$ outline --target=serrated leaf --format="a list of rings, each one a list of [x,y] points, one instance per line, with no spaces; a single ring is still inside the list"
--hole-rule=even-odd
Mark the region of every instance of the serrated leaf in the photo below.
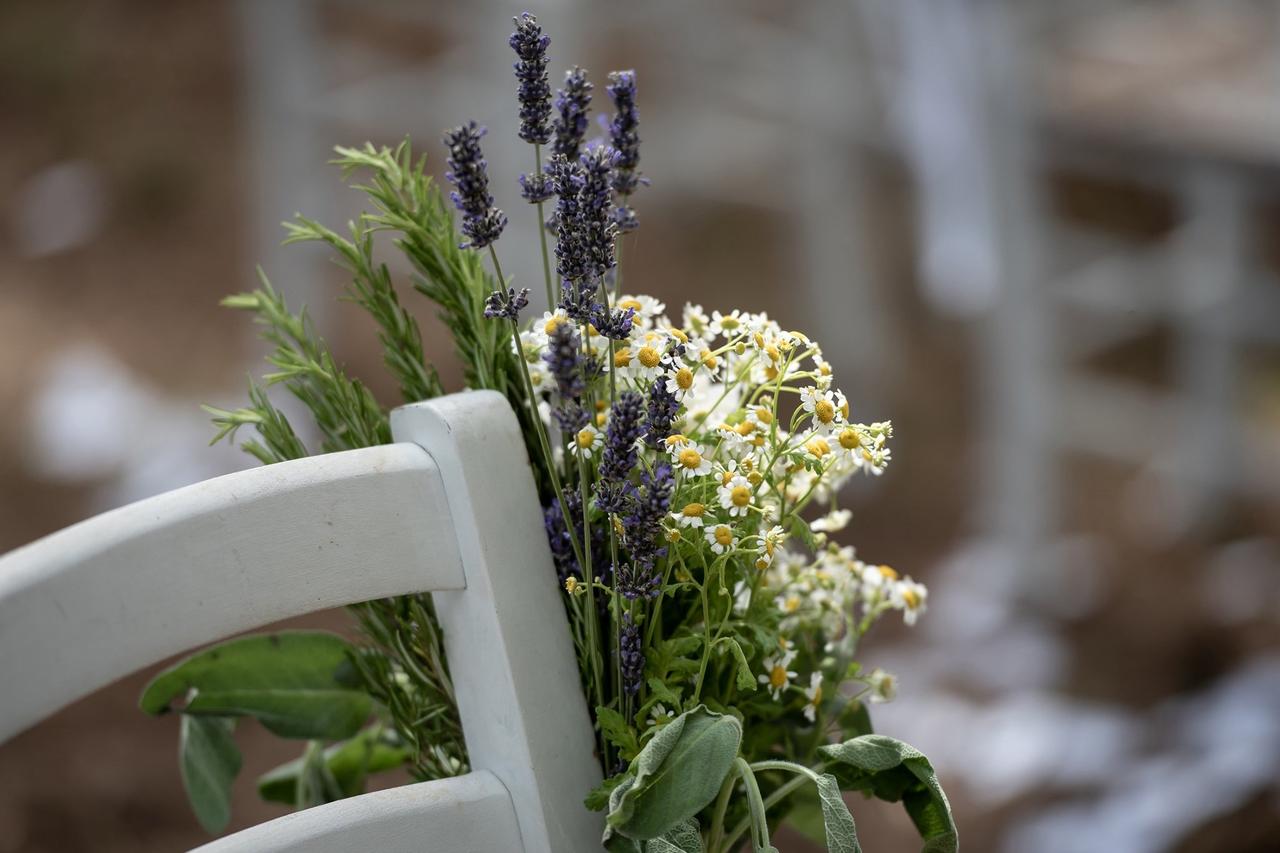
[[[583,804],[591,811],[602,811],[607,808],[612,791],[621,784],[628,774],[624,772],[604,780],[601,784],[588,793]]]
[[[350,672],[347,656],[350,645],[338,635],[316,631],[284,631],[271,634],[242,637],[225,642],[188,657],[161,673],[146,686],[139,703],[142,710],[155,715],[171,710],[171,703],[180,696],[189,696],[183,714],[223,716],[252,716],[279,736],[304,739],[339,739],[353,736],[367,720],[373,706],[369,695],[343,679]]]
[[[184,715],[181,721],[179,747],[179,760],[182,781],[192,808],[201,826],[211,834],[219,834],[227,825],[230,818],[230,788],[241,767],[242,758],[232,736],[235,720],[223,717],[193,717]]]
[[[636,735],[624,717],[618,711],[601,706],[596,708],[596,717],[602,732],[607,740],[621,751],[624,758],[631,759],[640,751]]]
[[[715,798],[736,757],[742,734],[741,724],[733,717],[714,713],[700,705],[681,715],[657,732],[632,763],[629,776],[611,794],[605,839],[606,844],[616,833],[639,841],[658,838],[695,815]]]
[[[333,745],[324,751],[323,756],[326,767],[337,785],[342,796],[353,796],[363,792],[366,775],[393,769],[405,763],[414,754],[407,746],[388,743],[380,726],[373,726],[362,731],[349,740]],[[292,805],[298,801],[298,785],[304,762],[302,757],[278,766],[258,778],[258,792],[264,800]]]
[[[947,798],[928,759],[916,749],[896,739],[881,735],[863,735],[841,743],[822,747],[818,750],[828,761],[828,769],[835,773],[843,789],[860,791],[890,802],[901,801],[924,841],[921,853],[956,853],[958,849],[958,834]]]
[[[814,535],[810,528],[808,523],[803,519],[797,516],[791,521],[790,530],[791,535],[801,540],[810,551],[817,551],[817,544]]]
[[[736,661],[735,674],[735,684],[738,690],[746,692],[754,692],[757,687],[757,682],[748,662],[747,657],[737,640],[732,638],[727,638],[727,643]]]
[[[650,692],[651,697],[657,701],[670,703],[678,709],[680,698],[679,694],[659,678],[648,678],[647,682]]]

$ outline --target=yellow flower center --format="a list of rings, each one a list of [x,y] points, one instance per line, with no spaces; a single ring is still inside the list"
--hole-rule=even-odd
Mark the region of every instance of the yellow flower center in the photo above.
[[[674,543],[681,540],[682,536],[679,530],[674,528],[667,531],[666,536],[667,541]]]
[[[809,703],[815,707],[820,705],[823,695],[821,683],[815,685],[813,689],[813,694]]]
[[[629,366],[633,357],[631,350],[627,347],[623,347],[616,351],[614,355],[614,366],[620,368],[624,368]]]
[[[819,458],[830,453],[830,447],[827,441],[819,436],[807,442],[805,446],[808,451],[814,456]]]
[[[774,417],[772,412],[767,407],[757,407],[755,410],[756,417],[759,422],[766,425],[772,424]]]
[[[669,330],[671,335],[683,343],[688,343],[688,337],[683,330],[673,327]]]
[[[742,421],[734,428],[739,435],[744,437],[750,435],[755,429],[755,425],[750,421]]]
[[[840,411],[843,418],[847,421],[849,418],[849,412],[850,410],[847,398],[840,406]]]
[[[740,485],[733,488],[730,494],[731,501],[734,506],[739,508],[749,506],[751,499],[751,490],[749,487]]]
[[[870,451],[866,449],[862,449],[861,455],[864,461],[869,463],[873,461],[874,458]]]
[[[698,518],[703,516],[705,512],[705,506],[700,503],[689,503],[684,506],[681,512],[683,516],[691,518]]]
[[[777,347],[772,344],[770,344],[764,348],[765,353],[771,361],[776,362],[780,360],[780,353]]]
[[[584,428],[577,433],[576,440],[578,447],[585,450],[593,446],[595,433],[592,430]]]
[[[644,346],[639,350],[638,357],[642,365],[647,368],[653,368],[659,365],[661,358],[661,353],[656,349],[650,346]]]
[[[674,377],[677,385],[679,388],[686,391],[690,389],[693,383],[693,372],[686,367],[681,367],[676,372]]]
[[[831,402],[825,399],[820,399],[815,402],[815,415],[818,421],[824,424],[830,424],[835,416],[835,407]]]
[[[722,485],[727,486],[732,480],[735,475],[733,471],[727,470],[721,473],[721,477]]]
[[[717,543],[722,546],[727,547],[731,545],[733,541],[733,534],[731,529],[725,525],[718,525],[714,533],[714,537]]]
[[[596,423],[598,427],[604,427],[607,422],[608,416],[606,412],[598,412],[595,418]]]
[[[737,329],[741,322],[736,318],[732,316],[725,316],[721,318],[720,323],[721,328],[726,331]]]
[[[853,450],[861,446],[862,440],[858,432],[854,429],[850,428],[846,428],[840,432],[838,441],[842,447],[848,450]]]
[[[897,580],[899,576],[897,572],[891,567],[887,565],[878,565],[878,570],[883,577],[888,580]]]
[[[696,469],[702,464],[702,457],[698,450],[691,448],[686,448],[679,453],[678,458],[679,463],[685,468],[690,469]]]
[[[543,330],[548,335],[552,334],[560,324],[564,322],[563,318],[554,315],[545,322]]]
[[[713,371],[718,365],[718,358],[708,349],[703,349],[700,355],[701,360],[704,365]]]
[[[823,376],[827,376],[831,375],[832,370],[830,364],[825,362],[820,365],[818,370],[819,374]]]
[[[687,439],[683,434],[676,433],[666,438],[665,442],[669,447],[687,441]]]
[[[770,685],[775,689],[780,689],[786,686],[788,678],[786,668],[780,665],[775,665],[771,670],[769,675]]]
[[[920,599],[918,595],[914,590],[907,589],[902,591],[901,595],[905,604],[908,609],[913,610],[917,609],[920,604]]]
[[[747,478],[753,487],[759,487],[763,481],[763,475],[758,471],[753,470],[747,474]]]
[[[765,376],[770,381],[776,380],[779,374],[779,372],[776,367],[770,365],[765,367]]]
[[[624,310],[630,308],[637,312],[641,311],[643,307],[639,300],[628,298],[617,301],[616,307]]]
[[[567,593],[573,594],[578,586],[578,582],[576,578],[570,577],[566,579],[564,586]]]

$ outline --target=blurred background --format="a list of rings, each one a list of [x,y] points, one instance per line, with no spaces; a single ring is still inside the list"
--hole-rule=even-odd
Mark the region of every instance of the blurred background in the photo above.
[[[10,549],[101,510],[250,464],[233,447],[205,447],[213,432],[196,404],[238,405],[263,352],[244,317],[216,307],[221,295],[252,287],[258,262],[295,304],[305,303],[348,368],[394,403],[369,322],[335,298],[344,279],[321,250],[279,247],[281,221],[299,210],[336,227],[360,210],[327,161],[331,145],[413,139],[441,172],[440,131],[471,117],[491,128],[485,145],[499,203],[511,214],[503,266],[537,282],[536,231],[514,183],[530,152],[517,138],[509,18],[529,8],[552,36],[552,86],[574,62],[591,70],[600,104],[608,69],[639,70],[643,170],[654,182],[637,197],[642,226],[626,250],[627,288],[715,308],[760,310],[821,340],[859,419],[893,418],[897,436],[888,476],[854,487],[848,542],[930,585],[929,612],[912,631],[885,624],[865,646],[863,660],[901,675],[900,699],[874,710],[877,729],[917,744],[938,765],[970,852],[1280,851],[1280,250],[1280,3],[1260,2],[866,0],[604,3],[449,2],[18,0],[0,6],[0,551]],[[144,672],[73,706],[0,748],[0,851],[172,850],[204,840],[178,783],[175,721],[145,718],[135,707]],[[258,802],[251,779],[298,751],[246,723],[233,829],[279,814]],[[851,803],[868,851],[915,850],[909,823],[896,805]],[[416,295],[431,356],[456,388],[448,335]],[[349,630],[336,612],[308,622]],[[818,849],[789,835],[782,850]]]

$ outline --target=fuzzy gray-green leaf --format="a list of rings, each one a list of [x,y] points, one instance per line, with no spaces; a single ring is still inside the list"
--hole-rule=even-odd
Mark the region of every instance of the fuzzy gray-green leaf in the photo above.
[[[958,834],[947,798],[928,759],[916,749],[896,739],[881,735],[864,735],[841,743],[823,747],[818,751],[828,760],[828,768],[836,775],[843,789],[860,791],[887,801],[901,801],[924,841],[921,853],[956,853],[958,849]]]
[[[202,827],[211,834],[218,834],[226,827],[230,817],[230,788],[241,767],[241,755],[232,737],[235,720],[221,717],[193,717],[184,715],[181,721],[179,751],[181,777],[193,810]]]
[[[616,788],[611,796],[606,841],[616,832],[630,838],[644,840],[658,838],[695,815],[714,798],[737,756],[742,734],[741,724],[734,717],[714,713],[700,705],[681,715],[657,732],[632,763],[630,771],[633,775]]]
[[[842,798],[839,785],[835,777],[829,774],[820,774],[816,781],[821,806],[826,837],[826,843],[829,853],[862,853],[857,837],[854,820]]]

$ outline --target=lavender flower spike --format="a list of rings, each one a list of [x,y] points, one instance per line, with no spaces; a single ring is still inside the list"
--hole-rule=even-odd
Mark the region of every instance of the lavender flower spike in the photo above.
[[[585,255],[586,274],[596,280],[615,265],[614,243],[618,230],[612,218],[610,192],[610,183],[615,155],[613,149],[603,146],[589,149],[581,158],[583,181],[579,195],[578,220],[573,227],[577,232],[577,238]]]
[[[640,181],[637,170],[639,162],[638,112],[636,106],[636,76],[634,70],[612,72],[609,76],[610,83],[607,90],[615,105],[616,112],[610,125],[611,143],[616,152],[612,185],[615,192],[624,197],[634,192]]]
[[[555,105],[560,115],[554,123],[554,135],[553,152],[571,161],[577,161],[588,124],[588,114],[591,102],[593,86],[588,80],[584,69],[577,66],[566,72],[564,87],[557,91]]]
[[[638,693],[642,684],[645,660],[640,633],[629,612],[623,614],[623,620],[620,630],[619,652],[623,685],[628,694],[633,695]]]
[[[551,140],[551,129],[549,121],[551,113],[551,92],[548,80],[547,65],[547,49],[550,43],[550,37],[545,35],[532,14],[525,12],[513,20],[517,30],[510,36],[509,44],[519,57],[514,66],[515,75],[519,83],[518,90],[521,123],[519,137],[530,144],[545,144]]]
[[[502,318],[514,321],[518,320],[520,311],[528,305],[529,288],[522,288],[518,293],[512,288],[508,288],[505,292],[500,289],[493,292],[486,299],[485,304],[484,315],[489,318]]]
[[[461,244],[462,248],[482,249],[497,240],[507,223],[506,215],[494,205],[494,200],[488,191],[487,164],[481,153],[479,141],[487,131],[472,121],[446,132],[444,142],[449,150],[448,165],[451,171],[445,175],[457,188],[450,196],[456,206],[463,214],[462,231],[469,241]]]

